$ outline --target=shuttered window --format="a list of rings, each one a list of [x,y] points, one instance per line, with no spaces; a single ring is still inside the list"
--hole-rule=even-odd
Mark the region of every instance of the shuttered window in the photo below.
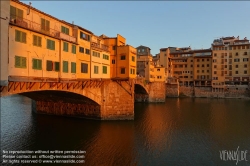
[[[63,26],[61,26],[61,32],[66,34],[69,35],[69,28],[67,28]]]
[[[63,71],[64,73],[68,73],[68,61],[63,61]]]
[[[98,74],[99,67],[98,66],[94,66],[94,74]]]
[[[26,43],[26,33],[18,30],[15,30],[15,41],[23,43]]]
[[[19,56],[15,56],[15,67],[18,68],[26,68],[26,57]]]
[[[76,54],[76,45],[72,45],[72,53],[75,54]]]
[[[86,54],[90,55],[90,51],[91,50],[87,49],[85,51]]]
[[[55,71],[58,71],[56,72],[60,71],[60,63],[58,62],[54,62],[55,66]]]
[[[107,74],[107,66],[103,66],[103,74]]]
[[[84,48],[83,47],[79,47],[79,51],[80,53],[84,53]]]
[[[17,8],[12,6],[10,6],[10,18],[13,19],[21,19],[22,21],[23,17],[23,10]]]
[[[103,54],[103,59],[109,60],[109,56],[105,54]]]
[[[41,47],[42,39],[40,36],[33,35],[33,45],[36,46]]]
[[[121,74],[125,74],[125,68],[121,68]]]
[[[76,73],[76,63],[75,62],[71,62],[71,73]]]
[[[68,43],[67,42],[63,42],[63,51],[68,52]]]
[[[46,70],[48,71],[52,71],[53,69],[53,62],[48,60],[47,59]]]
[[[40,59],[34,59],[33,57],[32,62],[32,69],[41,70],[42,70],[42,60]]]
[[[55,41],[48,39],[47,40],[47,49],[54,50],[55,50]]]
[[[49,21],[45,19],[41,18],[41,30],[44,31],[49,32],[50,28],[50,21]]]
[[[88,73],[88,64],[84,63],[81,63],[81,73]]]

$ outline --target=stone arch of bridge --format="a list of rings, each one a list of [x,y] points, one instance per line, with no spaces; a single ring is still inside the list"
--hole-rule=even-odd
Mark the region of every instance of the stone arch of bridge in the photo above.
[[[143,85],[139,83],[136,83],[135,86],[134,90],[135,94],[143,94],[148,95],[149,93],[147,88]]]

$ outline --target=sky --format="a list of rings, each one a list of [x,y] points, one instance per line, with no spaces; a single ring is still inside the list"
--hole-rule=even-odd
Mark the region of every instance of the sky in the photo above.
[[[210,48],[214,39],[229,36],[239,36],[241,40],[245,37],[250,38],[250,1],[164,1],[86,1],[82,0],[74,1],[21,1],[27,4],[32,3],[32,6],[59,19],[78,25],[93,32],[97,36],[104,34],[110,37],[115,37],[119,34],[126,38],[126,43],[136,48],[141,45],[151,48],[151,55],[159,53],[160,48],[173,47],[186,47],[191,46],[192,49],[202,49]]]

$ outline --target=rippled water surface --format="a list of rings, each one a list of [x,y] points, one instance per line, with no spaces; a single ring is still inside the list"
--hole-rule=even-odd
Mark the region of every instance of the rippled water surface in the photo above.
[[[237,165],[250,165],[250,100],[238,99],[228,99],[182,98],[166,99],[166,103],[158,104],[151,104],[135,103],[135,121],[98,121],[43,115],[38,115],[31,112],[31,100],[23,96],[15,95],[1,98],[1,150],[86,150],[85,165],[144,165],[204,165],[236,165],[235,161],[221,161],[220,156],[220,150],[248,150],[248,161],[239,161]]]

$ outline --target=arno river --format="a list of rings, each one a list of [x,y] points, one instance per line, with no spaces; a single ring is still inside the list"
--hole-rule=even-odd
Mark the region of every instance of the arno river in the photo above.
[[[230,165],[250,165],[250,100],[240,99],[226,99],[186,98],[168,98],[165,103],[157,104],[151,104],[135,103],[135,121],[99,121],[80,119],[35,114],[31,112],[31,100],[23,96],[15,95],[1,98],[1,150],[9,151],[14,150],[29,150],[33,151],[38,150],[81,150],[86,151],[85,158],[85,164],[77,164],[80,165],[101,165],[108,166],[147,165],[151,166],[160,165]],[[230,157],[230,152],[237,152],[237,158]]]

